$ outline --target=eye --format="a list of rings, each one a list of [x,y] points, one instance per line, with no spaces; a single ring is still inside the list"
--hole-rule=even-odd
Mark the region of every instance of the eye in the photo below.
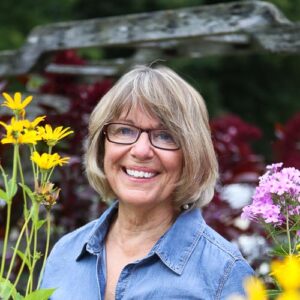
[[[164,130],[160,130],[158,131],[154,131],[153,134],[153,138],[157,141],[163,142],[166,143],[175,143],[175,141],[172,135],[169,131]]]
[[[124,136],[135,136],[136,134],[136,129],[132,127],[124,125],[118,125],[113,128],[112,133],[113,135]]]

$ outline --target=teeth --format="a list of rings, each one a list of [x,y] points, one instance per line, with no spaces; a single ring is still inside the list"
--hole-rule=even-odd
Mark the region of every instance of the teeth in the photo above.
[[[150,178],[154,176],[156,174],[154,173],[146,172],[133,170],[127,169],[126,168],[126,173],[131,176],[138,178]]]

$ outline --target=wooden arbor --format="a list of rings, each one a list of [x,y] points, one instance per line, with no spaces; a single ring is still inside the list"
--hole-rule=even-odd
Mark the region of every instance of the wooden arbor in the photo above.
[[[243,1],[230,3],[195,7],[138,14],[59,23],[51,24],[34,28],[21,48],[14,51],[0,51],[0,76],[12,76],[26,74],[45,69],[49,72],[85,75],[116,75],[123,66],[138,63],[145,63],[158,58],[168,58],[170,51],[177,56],[200,57],[211,55],[218,55],[263,52],[288,53],[300,53],[300,22],[292,23],[272,4],[259,1]],[[135,49],[134,55],[126,60],[121,58],[109,61],[103,61],[85,66],[67,66],[48,64],[45,58],[57,50],[85,48],[83,47],[126,47]]]

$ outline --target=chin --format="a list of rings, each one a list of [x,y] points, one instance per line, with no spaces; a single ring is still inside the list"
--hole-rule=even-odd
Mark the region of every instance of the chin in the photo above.
[[[159,206],[163,203],[167,203],[168,202],[167,198],[166,200],[161,199],[157,194],[149,195],[149,192],[132,192],[126,195],[120,195],[119,200],[121,203],[126,204],[133,206],[140,207],[138,208],[146,207],[150,207]]]
[[[120,197],[119,200],[121,203],[133,205],[138,206],[143,206],[143,205],[147,206],[152,204],[153,205],[154,205],[156,201],[150,198],[151,199],[141,196],[140,197],[131,195],[132,196],[124,197]]]

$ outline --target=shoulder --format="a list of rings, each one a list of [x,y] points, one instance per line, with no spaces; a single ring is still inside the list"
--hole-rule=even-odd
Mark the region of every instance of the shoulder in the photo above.
[[[205,227],[202,236],[206,243],[206,246],[209,246],[213,252],[216,252],[230,260],[234,261],[238,259],[243,259],[243,258],[237,246],[227,240],[212,228],[209,225],[205,224]]]
[[[215,267],[220,267],[223,263],[225,268],[226,268],[228,272],[233,268],[234,268],[236,264],[243,266],[248,270],[252,272],[252,270],[247,261],[245,260],[237,246],[233,243],[227,240],[213,229],[205,223],[205,227],[203,231],[202,237],[199,242],[199,246],[204,253],[208,253],[212,260],[212,261],[216,260],[217,266]]]
[[[202,237],[199,241],[199,246],[201,249],[201,255],[205,257],[204,260],[208,262],[205,266],[207,274],[213,274],[214,279],[217,284],[216,291],[216,299],[223,299],[235,293],[244,294],[243,281],[248,277],[254,275],[254,271],[244,258],[236,245],[228,241],[213,229],[206,224]]]

